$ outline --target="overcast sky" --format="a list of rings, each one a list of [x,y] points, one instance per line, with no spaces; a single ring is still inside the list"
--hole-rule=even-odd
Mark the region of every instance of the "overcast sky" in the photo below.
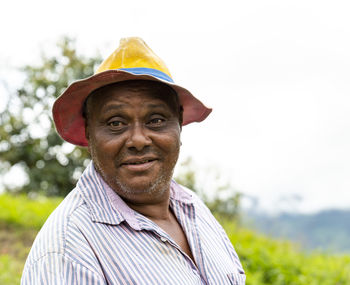
[[[350,16],[350,1],[283,0],[269,1],[254,0],[250,1],[97,1],[23,1],[14,0],[0,2],[0,79],[13,86],[19,80],[15,72],[17,67],[35,63],[43,49],[49,54],[58,38],[63,35],[69,35],[77,39],[79,52],[93,56],[98,50],[105,59],[118,45],[120,37],[139,36],[165,61],[176,83],[185,87],[214,110],[205,122],[183,128],[181,160],[190,155],[202,169],[217,169],[230,179],[233,186],[245,195],[258,197],[262,206],[271,209],[284,207],[287,199],[300,196],[299,204],[287,205],[303,212],[308,212],[331,207],[350,208]],[[0,87],[1,102],[6,99],[6,92]]]

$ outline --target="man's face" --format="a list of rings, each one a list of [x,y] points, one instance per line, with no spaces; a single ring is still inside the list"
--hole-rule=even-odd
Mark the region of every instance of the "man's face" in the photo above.
[[[181,129],[179,123],[179,117],[177,111],[163,100],[164,96],[174,96],[165,89],[166,94],[154,94],[152,88],[141,86],[131,88],[127,85],[112,85],[93,95],[90,103],[86,132],[89,143],[88,147],[94,163],[97,170],[104,179],[124,200],[134,203],[151,203],[161,199],[169,188],[171,177],[179,154]]]

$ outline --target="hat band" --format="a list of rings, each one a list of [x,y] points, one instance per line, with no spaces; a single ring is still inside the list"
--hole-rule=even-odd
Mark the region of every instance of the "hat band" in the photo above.
[[[170,76],[159,70],[151,68],[138,67],[136,68],[121,68],[117,70],[120,70],[125,71],[131,73],[135,75],[150,75],[159,79],[173,83],[175,83],[174,82]]]

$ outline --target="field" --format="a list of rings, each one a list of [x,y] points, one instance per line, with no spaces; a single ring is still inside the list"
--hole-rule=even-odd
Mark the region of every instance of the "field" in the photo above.
[[[306,254],[301,251],[298,246],[289,242],[273,240],[249,230],[238,227],[235,223],[222,221],[224,226],[240,257],[247,275],[247,285],[254,285],[269,284],[278,285],[296,284],[307,285],[350,285],[350,256],[334,256],[316,252]],[[25,196],[0,195],[0,285],[19,284],[23,266],[33,240],[36,234],[48,216],[59,203],[61,199],[45,198],[29,199]]]
[[[19,284],[22,271],[26,257],[29,252],[32,243],[37,233],[49,215],[57,206],[62,199],[56,199],[41,197],[39,199],[31,200],[24,196],[19,196],[1,195],[0,198],[0,284],[2,285]]]

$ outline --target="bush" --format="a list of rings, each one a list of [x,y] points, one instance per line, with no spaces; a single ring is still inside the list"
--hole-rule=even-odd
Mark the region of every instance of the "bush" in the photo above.
[[[225,228],[240,258],[247,275],[247,285],[263,285],[267,284],[280,285],[292,284],[305,285],[334,285],[349,284],[350,276],[350,256],[336,256],[315,252],[308,254],[301,252],[298,246],[286,241],[277,241],[248,230],[236,228],[233,224],[226,223]]]
[[[39,230],[50,214],[58,205],[62,200],[62,198],[49,198],[42,196],[40,196],[35,199],[30,199],[25,195],[16,195],[4,194],[0,196],[0,225],[10,227],[30,228]]]

